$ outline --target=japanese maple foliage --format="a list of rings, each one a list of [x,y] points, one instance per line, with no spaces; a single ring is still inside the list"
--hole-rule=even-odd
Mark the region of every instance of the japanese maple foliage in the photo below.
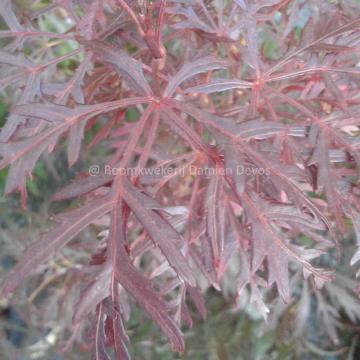
[[[237,258],[237,291],[239,296],[250,290],[250,300],[266,319],[269,309],[264,290],[274,287],[285,304],[291,300],[290,279],[300,273],[312,287],[319,288],[333,280],[336,275],[330,267],[322,268],[318,259],[326,252],[340,258],[342,241],[352,221],[359,247],[349,266],[360,260],[360,203],[359,199],[360,135],[360,13],[358,3],[352,0],[332,2],[320,0],[214,1],[159,0],[138,2],[129,0],[57,0],[42,8],[21,12],[11,0],[1,0],[0,14],[7,27],[0,35],[7,42],[0,52],[0,90],[16,92],[16,100],[0,135],[0,168],[10,167],[5,192],[21,191],[24,207],[26,202],[26,182],[40,157],[66,145],[70,167],[89,149],[82,141],[86,133],[99,126],[89,147],[106,147],[98,172],[80,176],[52,197],[53,201],[79,199],[77,207],[55,216],[56,222],[51,230],[28,248],[4,281],[2,295],[10,295],[40,265],[52,259],[87,227],[101,219],[109,227],[100,234],[97,251],[89,255],[88,263],[78,263],[74,277],[82,291],[72,314],[74,334],[68,344],[84,341],[80,335],[87,329],[92,329],[91,343],[94,359],[109,359],[108,349],[113,346],[117,359],[129,359],[125,321],[129,316],[128,302],[133,299],[161,329],[175,352],[185,351],[181,326],[193,324],[186,304],[189,298],[204,318],[206,313],[201,291],[210,286],[220,291],[231,259]],[[71,25],[65,33],[46,32],[39,26],[41,18],[54,11],[61,11]],[[77,45],[65,53],[37,49],[39,38]],[[76,65],[66,76],[59,76],[59,64],[71,59]],[[126,121],[128,109],[135,109],[136,121]]]

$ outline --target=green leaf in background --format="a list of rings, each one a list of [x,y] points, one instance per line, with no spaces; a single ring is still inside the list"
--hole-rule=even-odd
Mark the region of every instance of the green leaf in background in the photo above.
[[[43,163],[40,161],[38,161],[35,166],[32,179],[26,181],[26,186],[28,191],[30,195],[37,197],[41,196],[41,190],[39,187],[39,183],[42,181],[48,181],[48,175]]]
[[[0,101],[0,127],[3,127],[5,123],[7,111],[8,111],[8,105],[4,103],[1,103]]]
[[[138,120],[139,116],[140,115],[138,110],[135,108],[131,108],[127,110],[125,114],[125,118],[127,122],[136,122]]]
[[[0,102],[0,127],[3,127],[5,123],[6,116],[8,109],[8,105],[2,102]],[[3,196],[4,189],[7,176],[8,172],[8,170],[7,168],[0,171],[0,196]]]

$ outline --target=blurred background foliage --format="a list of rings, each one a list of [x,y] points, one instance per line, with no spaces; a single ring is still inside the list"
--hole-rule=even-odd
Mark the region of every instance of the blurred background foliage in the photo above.
[[[311,311],[305,332],[300,336],[294,336],[296,321],[294,314],[300,302],[284,305],[277,320],[266,324],[257,315],[255,310],[246,306],[247,299],[237,299],[236,294],[231,292],[231,276],[225,279],[223,295],[213,289],[206,293],[207,319],[202,320],[196,311],[191,311],[194,323],[192,329],[184,329],[186,344],[186,353],[179,355],[173,354],[157,327],[148,320],[138,308],[134,308],[130,319],[126,325],[131,342],[128,347],[135,360],[167,360],[176,359],[199,360],[233,360],[308,359],[343,360],[360,359],[360,347],[359,342],[360,324],[350,320],[345,308],[340,311],[340,316],[337,320],[342,326],[338,342],[334,342],[316,320],[315,312],[317,311],[315,296],[311,296]],[[48,218],[70,204],[50,204],[49,198],[79,172],[84,171],[101,157],[101,148],[82,159],[72,169],[67,169],[65,148],[53,155],[43,158],[36,165],[32,180],[27,181],[28,200],[26,210],[21,208],[21,202],[17,194],[5,197],[3,193],[7,169],[0,171],[0,274],[8,270],[15,262],[19,251],[48,227]],[[58,352],[56,320],[43,326],[42,321],[43,301],[50,294],[59,290],[66,279],[60,270],[71,265],[71,252],[68,257],[64,256],[54,264],[50,264],[44,279],[37,288],[38,292],[27,295],[23,292],[11,305],[0,299],[0,359],[45,359],[88,359],[89,353],[84,349],[74,349],[64,355]],[[38,26],[47,31],[64,32],[71,26],[59,11],[53,11],[41,17]],[[264,34],[262,50],[264,57],[275,61],[279,56],[277,43]],[[7,113],[16,94],[8,92],[0,96],[0,127],[4,124]],[[45,51],[54,51],[57,55],[67,53],[77,46],[68,40],[52,46],[44,46]],[[339,271],[346,271],[349,255],[353,249],[353,238],[344,239],[343,261],[338,264]],[[32,1],[22,0],[14,0],[24,11],[39,8],[50,2],[46,0]],[[61,76],[70,76],[78,65],[72,59],[57,65]],[[99,126],[95,126],[87,133],[85,141],[89,144],[99,130]],[[136,121],[138,116],[135,109],[126,113],[127,122]],[[293,292],[300,297],[301,287]],[[354,309],[360,309],[360,303],[353,304]],[[301,32],[301,23],[296,31]],[[45,44],[39,44],[40,49]]]

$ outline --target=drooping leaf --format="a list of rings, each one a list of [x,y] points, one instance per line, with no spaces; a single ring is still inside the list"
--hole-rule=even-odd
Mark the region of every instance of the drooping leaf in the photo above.
[[[123,196],[124,200],[134,213],[152,239],[155,245],[159,247],[169,263],[174,269],[181,279],[182,279],[192,286],[195,286],[196,282],[190,267],[187,261],[178,248],[182,243],[181,237],[162,216],[154,211],[150,211],[143,208],[139,191],[129,183],[125,182]]]
[[[122,202],[118,200],[115,204],[112,214],[109,239],[111,243],[111,252],[112,270],[115,280],[119,282],[135,299],[145,310],[150,317],[158,324],[171,343],[174,351],[182,352],[184,349],[184,343],[180,329],[176,325],[172,318],[166,313],[166,305],[159,295],[152,289],[151,282],[142,276],[131,262],[124,246],[125,244],[124,221],[122,209]],[[123,194],[125,201],[129,201],[133,205],[134,203],[129,200],[129,196]],[[136,214],[139,215],[138,211],[133,209]]]

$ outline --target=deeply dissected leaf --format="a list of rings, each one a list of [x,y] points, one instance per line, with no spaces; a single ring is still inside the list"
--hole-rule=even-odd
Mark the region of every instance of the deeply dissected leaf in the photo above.
[[[190,285],[195,286],[196,282],[187,261],[178,249],[178,246],[181,246],[182,241],[179,235],[163,217],[154,211],[145,210],[142,204],[142,200],[139,192],[132,186],[128,183],[125,183],[125,187],[123,195],[124,200],[132,210],[138,219],[143,225],[146,230],[153,241],[161,250],[169,263],[180,277]]]
[[[135,60],[128,56],[125,52],[120,49],[111,47],[100,42],[95,40],[87,42],[86,40],[84,43],[88,48],[96,54],[103,62],[111,64],[124,78],[128,85],[132,87],[138,94],[148,96],[152,96],[152,91],[145,78],[142,69],[141,63]]]
[[[102,186],[103,186],[112,181],[113,176],[106,175],[93,176],[83,177],[85,178],[80,178],[67,186],[63,188],[58,192],[53,195],[51,199],[54,201],[62,200],[66,200],[78,197],[88,193]]]
[[[210,240],[212,256],[214,267],[218,269],[220,265],[220,259],[222,258],[225,244],[225,229],[227,224],[226,221],[226,205],[223,201],[223,183],[224,181],[222,176],[215,176],[211,179],[208,190],[209,194],[207,198],[208,202],[206,206],[208,212],[206,220],[207,234]]]
[[[252,261],[252,271],[255,272],[262,263],[266,256],[269,272],[269,284],[276,282],[279,292],[284,300],[288,303],[290,295],[289,283],[287,267],[289,259],[297,261],[304,267],[304,271],[312,274],[320,281],[330,280],[329,274],[311,266],[308,260],[312,258],[311,254],[302,253],[288,242],[281,233],[277,232],[269,220],[268,216],[264,214],[260,207],[263,206],[259,197],[254,194],[251,196],[244,196],[244,204],[248,211],[249,220],[252,224],[253,238],[256,243],[254,247],[254,253]]]
[[[53,123],[44,130],[32,138],[9,143],[4,143],[0,144],[0,155],[2,158],[0,165],[0,169],[12,163],[5,190],[8,193],[23,186],[23,182],[27,174],[30,174],[36,162],[42,153],[47,149],[53,149],[59,138],[63,133],[75,126],[80,119],[85,122],[88,118],[96,115],[114,110],[132,104],[136,104],[146,102],[147,98],[134,98],[121,100],[117,102],[94,105],[80,105],[76,108],[72,109],[59,105],[51,104],[39,104],[33,105],[30,109],[26,106],[20,105],[13,110],[15,114],[27,117],[33,117],[46,120]],[[80,135],[75,133],[73,139],[69,146],[69,163],[73,163],[76,160],[80,150],[81,134],[84,125],[80,125]]]
[[[107,197],[89,202],[84,206],[61,215],[60,223],[52,230],[46,234],[39,240],[28,248],[19,262],[8,276],[3,287],[3,294],[7,294],[12,292],[41,264],[47,261],[85,228],[101,216],[110,211],[113,205],[113,199]]]
[[[111,267],[108,263],[96,276],[96,279],[84,289],[79,300],[76,305],[73,316],[73,322],[77,324],[86,319],[86,318],[96,307],[99,304],[106,298],[110,295],[110,286],[111,276],[110,278],[111,271]]]
[[[174,350],[180,352],[184,351],[184,343],[182,337],[181,332],[177,327],[175,323],[166,312],[166,306],[161,297],[152,290],[151,283],[142,276],[131,263],[124,247],[125,243],[124,234],[124,230],[122,211],[122,202],[116,203],[113,211],[110,232],[110,236],[112,256],[112,269],[115,280],[119,282],[136,300],[146,311],[151,318],[158,324],[164,333],[169,339]],[[125,200],[130,202],[133,206],[133,202],[129,201],[129,196],[124,196]]]
[[[219,69],[226,67],[228,65],[227,61],[214,59],[210,57],[205,57],[183,65],[177,74],[170,79],[168,84],[163,93],[163,97],[169,97],[173,95],[177,87],[182,83],[188,79],[195,76],[195,75],[203,73],[207,71]]]

